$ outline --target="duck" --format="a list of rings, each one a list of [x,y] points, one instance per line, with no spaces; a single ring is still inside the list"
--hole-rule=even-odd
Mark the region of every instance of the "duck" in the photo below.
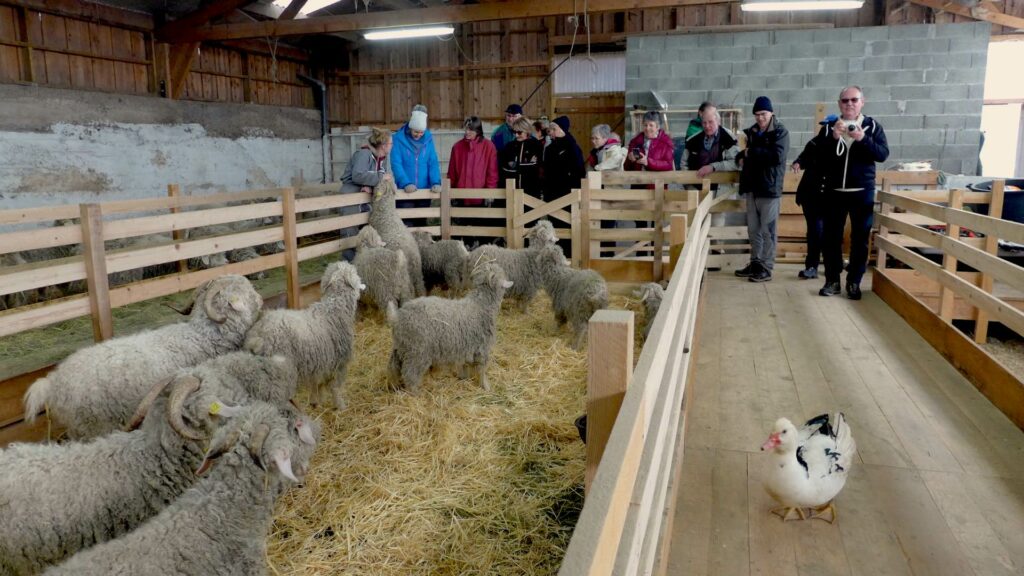
[[[788,418],[779,418],[760,450],[769,453],[771,464],[764,486],[768,494],[782,506],[770,510],[785,521],[818,518],[833,524],[837,518],[834,500],[845,485],[857,448],[843,412],[822,414],[809,420],[798,430]]]

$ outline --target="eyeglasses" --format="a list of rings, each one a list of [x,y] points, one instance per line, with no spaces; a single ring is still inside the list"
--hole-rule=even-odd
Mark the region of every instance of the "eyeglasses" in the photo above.
[[[842,98],[841,97],[840,102],[844,104],[852,103],[856,103],[860,101],[860,97],[854,97],[852,98]]]
[[[513,133],[517,135],[521,135],[526,133],[525,132],[521,130],[513,130]]]

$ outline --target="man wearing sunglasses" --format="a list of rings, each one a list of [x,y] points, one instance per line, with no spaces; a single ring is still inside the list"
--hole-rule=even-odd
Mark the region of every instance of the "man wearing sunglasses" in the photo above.
[[[880,124],[861,113],[866,100],[859,86],[849,86],[839,94],[840,117],[833,122],[824,125],[815,138],[814,157],[802,159],[820,166],[825,178],[825,193],[823,205],[824,229],[822,244],[826,281],[818,293],[824,297],[841,294],[842,251],[843,233],[847,217],[851,224],[851,245],[846,281],[847,298],[861,300],[860,283],[865,272],[868,255],[868,238],[873,221],[876,163],[885,161],[890,153],[885,134]],[[793,167],[799,169],[799,163]]]

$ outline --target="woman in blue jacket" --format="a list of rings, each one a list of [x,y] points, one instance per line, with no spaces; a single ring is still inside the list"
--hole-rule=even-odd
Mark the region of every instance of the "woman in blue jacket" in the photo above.
[[[428,189],[437,194],[441,189],[441,178],[438,159],[431,133],[427,128],[427,110],[425,106],[415,105],[412,111],[410,120],[394,134],[391,158],[391,166],[397,188],[411,194],[420,189]],[[429,207],[430,202],[426,200],[415,201],[399,200],[396,204],[398,208]],[[426,219],[416,219],[406,222],[411,226],[426,226]]]

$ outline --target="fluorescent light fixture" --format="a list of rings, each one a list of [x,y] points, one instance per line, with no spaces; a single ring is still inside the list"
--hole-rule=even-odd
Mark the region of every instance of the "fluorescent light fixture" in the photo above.
[[[451,26],[436,26],[432,27],[406,28],[385,29],[364,33],[365,40],[377,40],[398,39],[437,36],[450,35],[454,33],[454,28]]]
[[[338,0],[308,0],[299,11],[300,15],[304,16],[311,12],[314,12],[323,8],[329,6],[338,2]],[[291,0],[274,0],[272,4],[282,9],[286,8],[291,2]]]
[[[749,0],[741,4],[741,10],[749,12],[807,11],[822,10],[841,10],[858,9],[862,7],[864,0]]]

